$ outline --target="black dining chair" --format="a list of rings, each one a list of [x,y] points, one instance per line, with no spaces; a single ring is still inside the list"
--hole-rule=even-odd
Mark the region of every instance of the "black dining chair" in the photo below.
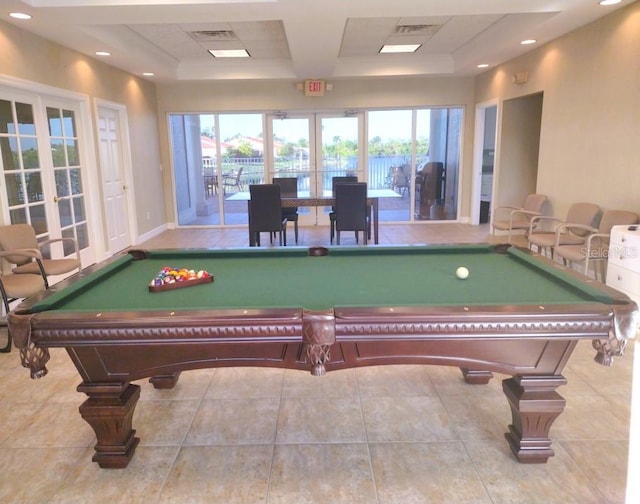
[[[297,198],[298,194],[297,195],[298,182],[296,177],[273,177],[272,183],[280,185],[282,198]],[[286,207],[281,209],[283,217],[285,217],[288,222],[294,222],[295,243],[298,244],[298,236],[299,232],[298,227],[298,207]]]
[[[336,176],[332,178],[332,195],[335,199],[335,190],[336,184],[343,183],[353,183],[358,182],[357,176]],[[335,233],[335,205],[333,205],[331,211],[329,215],[330,223],[330,241],[332,244],[334,239]]]
[[[249,223],[250,245],[254,244],[260,247],[260,232],[268,232],[272,243],[272,238],[276,232],[279,236],[279,245],[286,245],[286,229],[287,219],[282,215],[281,208],[281,187],[277,184],[260,184],[249,186],[250,193],[249,210]]]
[[[357,244],[359,239],[359,231],[363,232],[364,242],[366,245],[368,240],[369,218],[369,211],[367,203],[367,184],[361,182],[351,183],[337,183],[335,187],[335,233],[337,245],[340,245],[340,235],[341,231],[355,231],[355,238]]]

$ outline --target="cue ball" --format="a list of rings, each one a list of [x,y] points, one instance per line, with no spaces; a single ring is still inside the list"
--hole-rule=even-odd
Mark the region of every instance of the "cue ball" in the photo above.
[[[465,267],[458,267],[456,271],[456,276],[460,279],[466,279],[469,275],[469,270]]]

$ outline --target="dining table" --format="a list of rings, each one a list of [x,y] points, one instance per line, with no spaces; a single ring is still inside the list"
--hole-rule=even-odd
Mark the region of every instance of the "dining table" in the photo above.
[[[313,195],[308,191],[298,191],[297,197],[283,196],[281,199],[281,204],[283,208],[299,207],[314,207],[333,206],[335,203],[335,199],[330,189],[323,191],[321,195]],[[373,237],[375,245],[379,243],[379,198],[397,198],[401,197],[398,193],[391,189],[368,189],[367,194],[367,202],[371,210],[372,216]],[[228,201],[247,201],[249,215],[250,191],[239,191],[225,199]],[[255,237],[249,232],[250,247],[255,245]]]

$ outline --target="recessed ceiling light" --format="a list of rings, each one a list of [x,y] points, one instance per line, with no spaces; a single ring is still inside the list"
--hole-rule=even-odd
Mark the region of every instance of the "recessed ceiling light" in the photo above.
[[[527,40],[522,40],[521,43],[522,45],[526,45],[535,44],[537,41],[534,39],[525,39]]]
[[[28,14],[19,12],[13,12],[9,14],[10,16],[11,17],[17,19],[26,20],[31,19],[32,16]]]
[[[210,49],[209,51],[214,57],[219,58],[243,58],[250,57],[249,53],[244,49],[233,49],[229,50],[217,49]]]
[[[156,75],[152,72],[143,72],[142,75],[145,76],[153,76]]]
[[[411,53],[416,51],[422,44],[408,44],[404,45],[398,44],[396,45],[385,45],[380,49],[379,53]]]
[[[111,54],[110,52],[106,51],[96,51],[96,53],[95,54],[99,56],[110,56]]]
[[[477,68],[488,68],[489,66],[490,65],[485,63],[483,64],[479,64],[478,63]]]
[[[621,0],[601,0],[599,3],[600,5],[605,6],[613,5],[617,4],[621,2]]]

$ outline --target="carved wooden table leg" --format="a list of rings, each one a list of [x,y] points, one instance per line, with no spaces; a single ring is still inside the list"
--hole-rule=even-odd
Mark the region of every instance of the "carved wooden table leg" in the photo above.
[[[81,415],[93,429],[97,438],[97,442],[92,460],[98,463],[101,468],[125,468],[131,459],[140,440],[135,435],[135,431],[132,427],[132,419],[135,407],[140,396],[140,386],[125,382],[110,384],[80,384],[77,389],[90,397],[78,408]]]
[[[509,432],[505,434],[512,450],[519,461],[525,463],[545,463],[549,457],[554,455],[549,434],[550,426],[565,408],[565,400],[556,392],[556,388],[568,382],[561,374],[556,376],[518,376],[503,380],[503,390],[511,406],[513,424],[509,426]]]

